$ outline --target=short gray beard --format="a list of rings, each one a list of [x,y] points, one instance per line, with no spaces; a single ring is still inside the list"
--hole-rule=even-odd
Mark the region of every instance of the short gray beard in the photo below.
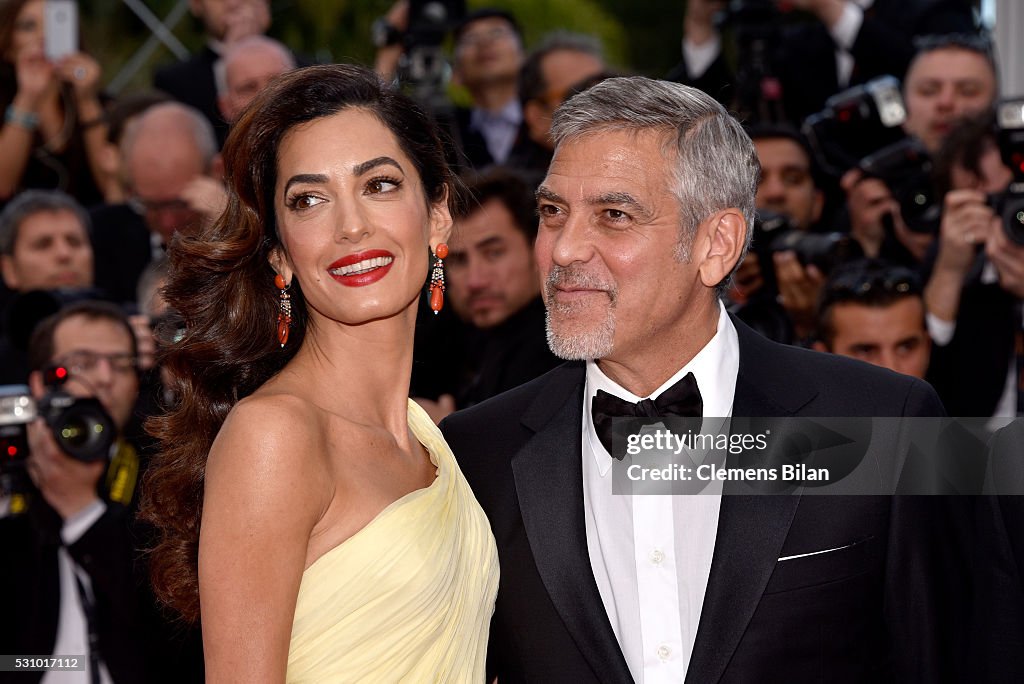
[[[617,298],[617,288],[572,267],[562,267],[555,265],[545,282],[546,324],[546,333],[548,345],[554,355],[565,360],[588,360],[604,358],[611,353],[614,345],[615,319],[614,311]],[[576,306],[556,303],[554,295],[557,284],[569,284],[588,287],[609,288],[610,308],[606,316],[600,321],[595,322],[594,328],[573,334],[567,334],[556,331],[552,319],[552,313],[571,316]]]

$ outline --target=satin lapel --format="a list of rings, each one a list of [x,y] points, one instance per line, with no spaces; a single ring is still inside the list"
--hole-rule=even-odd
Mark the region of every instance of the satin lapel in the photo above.
[[[603,605],[589,560],[584,519],[581,450],[583,376],[582,367],[578,373],[567,374],[558,387],[550,387],[524,416],[523,423],[537,432],[511,460],[516,490],[529,543],[541,578],[556,609],[583,655],[601,680],[607,682],[633,682]]]
[[[694,648],[685,680],[687,684],[706,684],[719,681],[756,609],[774,568],[799,503],[800,495],[728,495],[728,491],[722,498],[714,555]],[[750,338],[754,333],[737,326],[740,340],[740,370],[737,382],[733,413],[737,417],[783,416],[792,414],[762,391],[766,386],[756,368],[770,366],[771,358],[756,355],[761,340]]]

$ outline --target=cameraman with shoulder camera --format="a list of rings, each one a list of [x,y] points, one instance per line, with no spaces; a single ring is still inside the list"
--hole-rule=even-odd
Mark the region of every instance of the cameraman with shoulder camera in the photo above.
[[[947,190],[935,262],[925,290],[929,328],[935,343],[932,381],[952,415],[1010,417],[1024,412],[1020,396],[1021,301],[1024,297],[1024,231],[992,206],[1008,200],[1004,193],[1015,178],[1002,159],[995,120],[991,113],[965,121],[953,130],[936,158],[941,190]]]
[[[38,405],[51,388],[45,386],[51,379],[65,378],[61,390],[74,397],[95,397],[112,419],[119,435],[107,453],[70,455],[57,445],[61,427],[40,417],[27,426],[29,453],[25,466],[31,482],[30,490],[16,497],[11,516],[0,520],[0,544],[8,560],[0,566],[0,585],[7,618],[1,622],[0,641],[10,653],[80,656],[86,669],[63,681],[120,682],[143,681],[143,654],[133,563],[134,553],[128,513],[140,472],[138,453],[124,436],[138,393],[136,342],[127,318],[116,305],[86,300],[66,307],[37,326],[30,343],[31,391]]]

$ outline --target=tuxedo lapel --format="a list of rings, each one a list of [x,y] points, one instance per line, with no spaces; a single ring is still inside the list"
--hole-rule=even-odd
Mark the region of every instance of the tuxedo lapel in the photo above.
[[[720,680],[755,611],[774,568],[799,503],[800,495],[731,495],[727,492],[722,498],[714,554],[696,639],[686,678],[687,684],[703,684]],[[815,395],[817,391],[795,380],[794,369],[774,366],[771,344],[734,318],[739,341],[740,363],[733,409],[733,417],[766,417],[791,415]],[[793,382],[780,384],[780,379],[787,377]]]
[[[554,606],[581,652],[599,679],[609,682],[633,682],[603,605],[590,563],[584,517],[581,450],[584,368],[582,364],[569,364],[555,370],[558,375],[523,416],[523,423],[536,433],[511,460],[517,494],[527,535],[537,568]]]

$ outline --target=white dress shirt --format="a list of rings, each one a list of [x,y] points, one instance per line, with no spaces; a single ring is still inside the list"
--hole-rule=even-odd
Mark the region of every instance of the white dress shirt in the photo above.
[[[58,550],[59,588],[60,592],[58,630],[52,656],[77,656],[84,659],[85,670],[69,671],[53,670],[45,673],[40,684],[91,684],[88,662],[89,647],[88,642],[88,629],[78,587],[79,581],[86,592],[92,593],[91,580],[87,573],[76,564],[66,547],[78,541],[103,515],[107,505],[101,500],[97,500],[80,512],[65,521],[61,531],[62,545]],[[101,684],[112,684],[112,678],[101,660],[99,669]]]
[[[583,413],[582,459],[585,521],[589,557],[602,601],[633,678],[639,684],[679,683],[684,680],[694,645],[715,546],[722,485],[699,496],[617,495],[612,493],[611,457],[596,435],[591,414],[591,402],[598,388],[631,402],[642,400],[607,377],[594,362],[588,362]],[[704,417],[731,417],[739,362],[737,331],[722,306],[715,335],[699,353],[650,396],[654,398],[692,371],[702,397]]]

